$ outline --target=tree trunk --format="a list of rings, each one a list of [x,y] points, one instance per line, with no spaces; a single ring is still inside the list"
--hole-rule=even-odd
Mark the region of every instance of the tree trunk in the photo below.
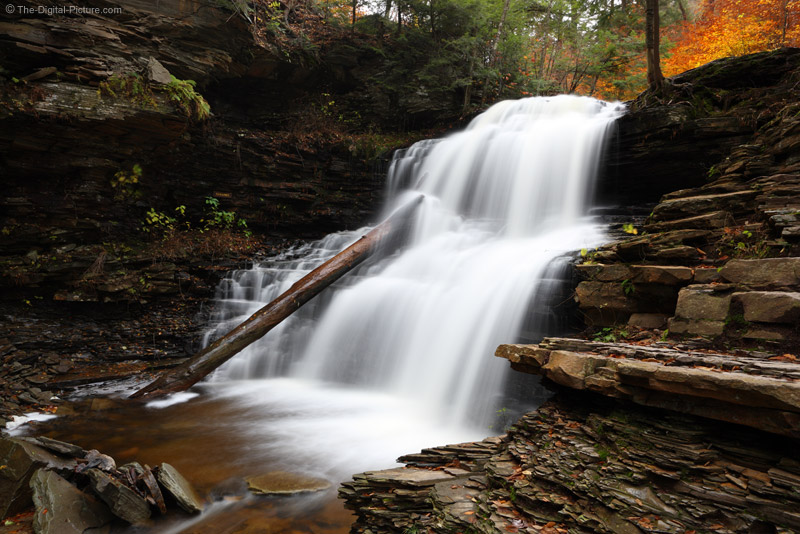
[[[497,31],[491,45],[489,55],[488,66],[490,70],[494,67],[496,60],[496,55],[505,22],[509,8],[510,0],[504,0],[503,10],[498,25]],[[487,90],[492,74],[488,73],[484,85],[481,106],[485,104],[488,92]]]
[[[363,261],[379,246],[404,228],[406,221],[424,197],[420,195],[396,211],[387,219],[356,242],[306,275],[280,296],[256,312],[241,324],[182,364],[175,368],[165,372],[150,384],[132,394],[131,398],[154,398],[188,389],[253,342],[259,339],[316,295]]]
[[[647,70],[647,81],[650,89],[659,92],[663,89],[664,78],[660,66],[660,57],[659,53],[660,39],[659,0],[646,0],[646,48]]]
[[[683,0],[677,0],[677,2],[681,15],[683,21],[686,22],[688,21],[688,16]]]

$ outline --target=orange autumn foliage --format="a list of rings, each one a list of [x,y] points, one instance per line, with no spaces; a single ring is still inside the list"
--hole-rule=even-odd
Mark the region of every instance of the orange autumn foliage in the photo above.
[[[669,56],[663,62],[664,75],[671,76],[719,58],[746,54],[774,49],[784,46],[800,46],[800,0],[702,0],[696,21],[683,23]]]

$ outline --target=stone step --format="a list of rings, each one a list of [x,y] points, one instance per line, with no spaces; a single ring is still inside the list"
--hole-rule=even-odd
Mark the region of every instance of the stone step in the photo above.
[[[800,362],[787,356],[785,360],[695,351],[686,351],[668,347],[641,346],[624,343],[604,343],[562,338],[548,338],[538,345],[500,345],[495,355],[509,360],[516,370],[544,376],[556,383],[573,389],[593,391],[610,397],[625,398],[642,405],[659,407],[745,425],[796,438],[800,437]]]

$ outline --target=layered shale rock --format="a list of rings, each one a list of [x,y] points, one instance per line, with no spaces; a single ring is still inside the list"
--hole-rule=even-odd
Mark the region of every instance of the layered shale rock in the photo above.
[[[496,355],[509,359],[514,370],[542,375],[560,391],[555,398],[517,421],[504,436],[479,442],[432,449],[398,459],[407,467],[358,475],[339,492],[358,517],[352,532],[423,532],[628,533],[633,534],[702,532],[739,533],[765,532],[788,533],[800,530],[800,465],[795,454],[800,440],[800,366],[794,358],[774,358],[762,353],[724,354],[659,343],[650,346],[553,338],[536,345],[500,345]],[[480,451],[475,457],[459,451]]]

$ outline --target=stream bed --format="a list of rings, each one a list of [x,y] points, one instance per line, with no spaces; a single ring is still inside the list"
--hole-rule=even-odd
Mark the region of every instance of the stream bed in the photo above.
[[[141,404],[122,400],[110,403],[109,409],[90,410],[75,417],[61,417],[36,425],[36,433],[101,451],[115,458],[118,465],[133,461],[154,466],[164,461],[175,466],[210,503],[200,517],[178,514],[156,519],[151,527],[132,527],[113,531],[126,533],[193,534],[307,533],[336,534],[349,532],[353,517],[336,497],[337,485],[357,472],[392,467],[394,458],[437,444],[481,439],[494,432],[490,429],[454,427],[424,405],[376,391],[355,390],[331,384],[286,378],[208,383],[198,388],[202,394],[181,394],[175,399],[187,402]],[[320,493],[290,497],[271,497],[248,495],[243,478],[276,470],[287,471],[323,478],[331,482],[331,489]]]

